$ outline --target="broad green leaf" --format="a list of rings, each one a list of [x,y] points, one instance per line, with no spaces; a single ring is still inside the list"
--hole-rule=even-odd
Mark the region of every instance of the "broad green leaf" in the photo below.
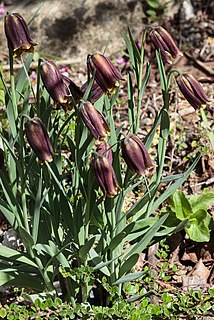
[[[185,228],[186,233],[187,233],[191,240],[198,242],[208,242],[210,239],[210,232],[209,223],[210,225],[211,217],[210,215],[206,210],[200,209],[198,211],[194,212],[193,216]]]
[[[141,271],[143,272],[132,273],[126,274],[128,275],[123,276],[113,283],[113,285],[117,285],[123,283],[129,282],[137,279],[147,272],[148,271]]]
[[[183,191],[179,190],[180,191],[175,192],[173,196],[174,207],[175,213],[177,218],[181,220],[185,220],[185,219],[190,217],[192,213],[192,209],[190,204],[186,196]]]
[[[190,198],[189,200],[192,206],[193,211],[196,211],[200,209],[208,210],[210,206],[212,206],[214,203],[214,191],[208,191],[210,192],[206,192],[201,195],[196,195],[190,196]]]
[[[0,256],[3,260],[5,257],[7,261],[8,260],[12,262],[19,262],[24,263],[37,268],[37,266],[33,261],[28,258],[26,254],[23,253],[7,247],[3,245],[0,245]]]
[[[150,7],[157,9],[161,7],[161,5],[158,1],[154,0],[146,0],[146,1]]]
[[[0,318],[2,318],[6,319],[7,312],[5,308],[1,307],[0,312]]]

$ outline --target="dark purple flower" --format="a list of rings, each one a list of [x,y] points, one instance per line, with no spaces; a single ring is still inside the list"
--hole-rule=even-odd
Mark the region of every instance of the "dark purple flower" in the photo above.
[[[123,140],[122,145],[122,155],[126,163],[129,168],[133,173],[137,173],[139,175],[144,175],[145,172],[147,168],[153,166],[152,161],[150,157],[146,148],[140,139],[135,135],[131,135],[129,136]]]
[[[116,176],[113,168],[107,157],[103,156],[98,156],[100,157],[94,157],[92,161],[92,166],[99,185],[103,192],[105,196],[109,197],[113,197],[117,195],[117,193],[120,188],[118,184]]]
[[[91,103],[93,103],[97,101],[104,93],[103,89],[100,87],[96,81],[93,82],[95,83],[93,83],[89,99]],[[88,82],[86,82],[82,85],[81,89],[83,92],[84,94],[85,92],[86,91],[88,86]]]
[[[12,51],[15,58],[19,56],[24,52],[34,52],[34,48],[37,44],[31,39],[28,27],[25,21],[21,15],[17,13],[8,13],[5,17],[5,32],[8,44],[8,46]]]
[[[53,149],[46,129],[43,123],[40,118],[36,117],[33,118],[27,121],[26,126],[26,133],[27,139],[29,143],[41,162],[48,161],[46,162],[51,162],[53,159]]]
[[[89,70],[93,76],[94,72],[95,72],[95,79],[98,84],[102,89],[105,93],[106,92],[114,93],[116,89],[119,85],[119,80],[123,80],[122,76],[116,68],[111,62],[108,58],[101,54],[96,53],[92,55],[88,55],[88,64]]]
[[[41,68],[41,77],[44,85],[50,96],[54,101],[57,105],[61,105],[64,109],[70,108],[71,102],[68,89],[58,68],[56,64],[52,61],[46,61],[42,63]]]
[[[151,39],[153,44],[157,50],[160,50],[161,55],[165,62],[172,64],[174,60],[175,59],[179,56],[183,56],[183,54],[180,50],[176,45],[173,39],[169,33],[162,27],[159,26],[154,29],[150,32],[150,37]]]
[[[106,156],[111,164],[112,164],[113,160],[113,155],[111,147],[110,143],[109,145],[105,140],[103,141],[101,141],[98,145],[97,143],[96,152],[100,155]]]
[[[110,131],[109,127],[103,115],[89,102],[85,102],[82,106],[79,107],[79,111],[81,115],[81,117],[83,121],[93,136],[96,140],[104,140],[105,137],[109,135]]]
[[[201,85],[191,74],[185,73],[183,74],[178,76],[176,80],[177,83],[180,90],[181,91],[185,98],[190,104],[192,106],[196,109],[200,108],[202,104],[206,104],[209,100],[203,89]]]

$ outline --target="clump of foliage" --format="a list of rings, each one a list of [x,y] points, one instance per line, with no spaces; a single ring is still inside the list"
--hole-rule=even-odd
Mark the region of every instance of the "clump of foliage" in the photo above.
[[[153,30],[150,36],[155,46],[163,98],[162,107],[157,114],[152,127],[144,141],[137,137],[139,132],[143,94],[150,77],[150,63],[144,59],[144,47],[147,31],[142,34],[141,49],[137,47],[130,30],[124,36],[132,70],[122,77],[111,61],[101,54],[89,55],[87,60],[88,76],[86,84],[80,88],[69,79],[63,78],[55,62],[38,59],[37,84],[33,86],[28,73],[34,56],[33,52],[36,43],[31,40],[28,28],[23,18],[18,14],[8,14],[5,19],[5,26],[9,49],[10,73],[10,86],[8,87],[1,73],[1,77],[4,87],[6,109],[1,111],[2,123],[0,133],[1,146],[4,160],[0,173],[1,194],[0,203],[0,210],[22,240],[23,250],[0,246],[0,285],[23,287],[29,289],[27,299],[33,301],[50,297],[44,304],[38,300],[32,310],[12,305],[1,310],[1,314],[13,312],[41,312],[41,319],[44,313],[52,317],[59,315],[66,320],[65,312],[83,318],[83,309],[77,305],[78,300],[85,304],[88,300],[96,278],[104,287],[102,280],[105,275],[108,290],[114,287],[121,298],[125,284],[142,276],[144,271],[132,273],[132,269],[138,260],[139,254],[146,249],[152,240],[157,241],[183,228],[183,221],[172,227],[163,225],[170,213],[160,215],[154,214],[161,204],[180,187],[195,167],[199,159],[198,156],[184,174],[162,177],[170,125],[170,88],[173,77],[177,72],[166,74],[163,59],[170,64],[181,53],[166,30],[160,27]],[[128,93],[128,134],[123,127],[115,127],[113,108],[118,102],[120,87],[119,82],[127,77]],[[199,95],[195,93],[195,88],[199,88],[199,83],[189,75],[185,75],[185,82],[181,74],[178,78],[180,88],[184,95],[195,107],[206,102],[206,97],[198,89]],[[145,191],[142,197],[125,212],[124,200],[130,192],[140,184],[144,186]],[[114,315],[122,316],[122,312],[129,314],[131,306],[123,306],[123,301],[119,301],[112,309]],[[156,132],[158,136],[156,160],[151,161],[148,151],[152,145]],[[18,74],[14,74],[14,56],[21,58],[22,68]],[[125,133],[132,136],[128,141],[130,148],[124,148],[124,161],[121,157],[121,145],[127,141],[124,137]],[[87,319],[89,314],[102,314],[105,309],[99,308],[92,309],[86,304]],[[151,164],[156,168],[147,179],[146,169]],[[70,301],[73,305],[63,303],[56,297],[61,294],[63,301]],[[159,188],[164,182],[166,186],[160,195]],[[144,309],[140,308],[135,312],[142,313]],[[29,54],[25,58],[25,50]]]

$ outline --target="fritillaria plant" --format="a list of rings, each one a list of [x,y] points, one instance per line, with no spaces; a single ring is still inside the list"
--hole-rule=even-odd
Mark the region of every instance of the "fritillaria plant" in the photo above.
[[[181,175],[163,178],[163,170],[170,126],[169,105],[171,74],[166,75],[162,58],[167,62],[172,63],[176,57],[182,55],[167,31],[160,27],[154,29],[149,35],[155,46],[163,96],[163,107],[158,112],[151,129],[144,142],[139,135],[143,94],[149,80],[151,67],[148,61],[145,66],[144,48],[147,32],[142,35],[141,48],[137,47],[130,30],[124,36],[133,72],[121,75],[110,59],[100,53],[90,54],[87,59],[88,78],[83,85],[76,85],[72,80],[62,76],[55,61],[39,61],[35,101],[30,100],[32,85],[29,80],[28,73],[33,56],[35,43],[31,39],[27,24],[19,14],[8,14],[5,19],[5,32],[9,45],[11,85],[8,89],[5,80],[6,112],[0,135],[4,151],[4,167],[0,172],[1,195],[0,200],[0,210],[19,236],[23,244],[24,252],[0,245],[1,272],[0,285],[11,285],[29,288],[36,294],[58,295],[57,286],[65,300],[71,300],[74,306],[79,296],[84,303],[88,298],[96,277],[99,282],[105,276],[109,285],[117,286],[118,292],[122,294],[123,284],[141,276],[143,272],[134,273],[130,271],[138,260],[139,254],[147,248],[151,242],[167,236],[183,227],[183,223],[173,228],[169,228],[163,225],[168,215],[157,216],[156,210],[185,180],[195,167],[199,158],[195,160],[188,170]],[[192,76],[184,74],[177,77],[177,83],[186,99],[196,107],[208,100],[201,87]],[[114,109],[120,89],[120,82],[127,81],[128,90],[127,98],[129,122],[127,135],[123,127],[116,127],[114,119]],[[140,184],[144,184],[144,194],[133,204],[129,204],[128,209],[124,206],[124,200],[130,192]],[[24,51],[30,52],[15,82],[13,64],[13,55],[18,56]],[[157,131],[159,138],[156,154],[151,160],[150,148]],[[160,195],[159,187],[163,183],[170,183]],[[148,167],[153,168],[153,172],[148,174]]]

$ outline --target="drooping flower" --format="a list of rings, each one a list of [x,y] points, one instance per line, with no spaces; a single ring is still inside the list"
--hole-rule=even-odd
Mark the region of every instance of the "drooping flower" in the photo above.
[[[111,62],[110,60],[103,55],[98,53],[94,53],[96,54],[89,55],[87,60],[90,73],[93,75],[95,71],[95,79],[98,84],[102,89],[105,93],[106,92],[114,93],[116,89],[119,85],[119,80],[123,80],[122,76],[117,69]]]
[[[71,79],[66,76],[63,76],[63,80],[66,85],[69,89],[75,103],[77,104],[83,97],[84,93],[81,88],[74,83]]]
[[[15,58],[19,56],[24,52],[34,52],[34,47],[38,44],[35,42],[31,39],[29,30],[27,25],[25,21],[22,16],[18,13],[8,13],[5,17],[5,32],[8,44],[8,46],[12,51]]]
[[[133,173],[137,173],[139,175],[144,175],[145,172],[147,168],[153,166],[152,160],[151,159],[146,148],[140,139],[135,135],[130,135],[123,140],[122,145],[122,155],[126,163],[129,168]]]
[[[184,96],[186,100],[190,103],[190,105],[196,109],[200,108],[202,104],[206,104],[209,100],[209,99],[205,93],[201,85],[191,74],[185,73],[180,75],[179,75],[176,80],[177,83],[180,90]]]
[[[92,166],[94,170],[95,175],[99,185],[103,192],[105,196],[109,197],[113,197],[117,195],[117,193],[120,188],[118,184],[116,176],[113,168],[110,162],[107,157],[103,156],[97,156],[99,157],[94,157],[92,161]]]
[[[109,144],[104,140],[102,141],[98,144],[96,148],[96,152],[100,155],[106,156],[111,164],[112,164],[113,160],[113,155],[111,147],[111,145]]]
[[[79,111],[82,119],[85,124],[95,139],[96,140],[102,140],[107,136],[109,135],[110,130],[108,125],[104,117],[91,103],[87,101],[83,105],[79,107]]]
[[[150,32],[150,37],[152,41],[153,44],[157,50],[160,50],[161,55],[165,62],[172,64],[174,60],[175,59],[179,56],[183,56],[183,54],[177,46],[174,41],[170,34],[169,34],[163,27],[159,26],[155,28]]]
[[[61,106],[66,109],[70,107],[71,103],[68,89],[58,68],[56,64],[52,61],[44,61],[41,65],[41,77],[44,85],[50,96],[54,101],[56,104]]]
[[[99,86],[97,82],[94,79],[94,83],[93,83],[89,99],[91,103],[93,103],[97,101],[104,93],[103,89]],[[88,86],[88,82],[85,82],[81,87],[81,89],[83,92],[84,94],[86,91]]]
[[[30,145],[41,162],[48,161],[46,162],[51,162],[53,159],[53,150],[51,142],[46,129],[43,123],[40,118],[36,117],[33,118],[27,121],[26,126],[26,133],[27,139]]]

